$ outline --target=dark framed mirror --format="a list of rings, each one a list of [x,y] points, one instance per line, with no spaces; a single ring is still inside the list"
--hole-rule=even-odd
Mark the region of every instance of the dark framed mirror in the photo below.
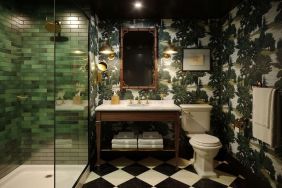
[[[120,86],[121,90],[126,89],[156,89],[157,85],[157,33],[156,28],[121,28],[121,41],[120,50],[121,54],[120,67]]]

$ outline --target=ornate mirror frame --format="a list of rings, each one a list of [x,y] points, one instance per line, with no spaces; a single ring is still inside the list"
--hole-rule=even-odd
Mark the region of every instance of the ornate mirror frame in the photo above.
[[[158,67],[158,60],[157,55],[158,57],[157,44],[157,29],[155,28],[121,28],[120,37],[120,88],[121,90],[128,89],[157,89]],[[139,32],[137,31],[147,32],[152,34],[154,39],[154,45],[153,49],[154,59],[153,57],[154,63],[153,61],[154,67],[152,71],[153,73],[153,81],[151,85],[137,86],[135,86],[127,85],[124,80],[124,50],[123,52],[124,46],[124,36],[129,32]]]

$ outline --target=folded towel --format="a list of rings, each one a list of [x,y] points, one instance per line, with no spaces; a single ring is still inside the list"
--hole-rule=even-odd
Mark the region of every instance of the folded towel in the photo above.
[[[143,138],[143,135],[142,134],[138,136],[138,144],[151,145],[155,145],[153,144],[158,145],[162,145],[163,143],[163,139],[161,135],[158,136],[161,138]]]
[[[139,144],[144,145],[163,145],[163,139],[138,139],[138,144],[141,145]]]
[[[111,142],[113,143],[111,144],[122,144],[120,145],[125,144],[135,144],[136,146],[137,142],[137,137],[138,136],[134,135],[134,138],[130,139],[123,138],[119,139],[121,138],[117,138],[117,135],[115,135]]]
[[[143,149],[151,149],[155,148],[158,149],[162,149],[163,147],[163,145],[162,144],[158,145],[146,145],[140,144],[142,145],[138,144],[138,148]]]
[[[112,144],[112,148],[115,149],[125,149],[130,148],[134,149],[135,148],[136,149],[137,148],[137,144]]]
[[[152,131],[154,132],[143,132],[142,137],[144,139],[160,138],[162,138],[162,136],[156,131]]]
[[[124,138],[125,139],[130,138],[134,138],[134,136],[135,136],[133,132],[119,132],[116,137],[117,138],[119,139]]]

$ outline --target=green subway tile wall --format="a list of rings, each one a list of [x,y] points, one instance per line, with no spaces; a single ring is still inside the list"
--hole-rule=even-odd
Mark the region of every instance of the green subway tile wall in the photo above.
[[[21,129],[22,134],[21,143],[22,153],[23,159],[23,163],[28,164],[54,164],[54,102],[54,90],[55,86],[54,71],[54,42],[49,40],[52,35],[53,37],[53,33],[49,33],[45,28],[46,18],[50,20],[54,19],[51,5],[50,7],[40,8],[36,10],[28,9],[23,10],[21,18],[22,22],[22,30],[21,34],[23,43],[23,63],[20,70],[21,76],[22,93],[28,96],[28,100],[21,106],[22,111],[21,118],[22,116]]]
[[[86,108],[84,111],[56,111],[56,158],[56,164],[85,164],[88,159],[88,136],[87,132],[88,126],[88,112]]]
[[[21,31],[20,24],[22,23],[17,14],[9,10],[4,7],[0,6],[0,78],[0,150],[0,178],[14,169],[20,164],[21,160],[21,137],[20,124],[21,118],[19,115],[21,112],[20,107],[21,103],[17,101],[16,96],[20,94],[21,89],[20,78],[21,80],[21,75],[18,70],[19,70],[23,61],[21,52],[22,46],[22,40],[19,34]]]
[[[74,10],[67,10],[59,8],[56,9],[56,18],[61,24],[62,31],[61,32],[61,36],[68,38],[68,41],[62,42],[56,42],[56,51],[55,55],[56,61],[55,69],[56,81],[56,93],[61,92],[65,93],[64,99],[69,100],[73,100],[73,97],[78,94],[78,88],[79,84],[83,88],[80,94],[82,100],[88,100],[88,19],[81,13]],[[83,111],[71,111],[67,110],[61,111],[56,111],[56,136],[55,134],[56,142],[55,149],[56,154],[55,159],[57,164],[86,164],[88,160],[88,112],[87,108]]]
[[[72,99],[77,93],[76,89],[78,84],[82,85],[85,89],[81,94],[83,100],[88,100],[88,21],[83,14],[73,10],[67,11],[58,9],[56,12],[56,20],[60,21],[62,30],[60,34],[64,37],[68,37],[68,41],[64,42],[57,42],[56,45],[56,92],[63,91],[65,94],[65,99]]]
[[[22,8],[17,11],[13,8],[4,6],[1,2],[0,7],[0,111],[0,162],[0,178],[4,176],[21,164],[54,164],[54,150],[55,144],[63,140],[67,140],[64,146],[56,148],[59,156],[55,159],[62,164],[86,164],[88,157],[87,150],[87,111],[75,113],[58,112],[58,125],[54,124],[55,119],[57,112],[55,114],[55,100],[58,91],[64,90],[65,94],[65,99],[71,100],[78,93],[77,89],[78,83],[86,88],[81,94],[83,100],[88,100],[88,21],[83,15],[77,11],[69,10],[57,10],[56,20],[62,21],[62,29],[61,36],[68,37],[68,41],[55,43],[49,39],[54,35],[45,29],[46,17],[49,22],[53,20],[53,6],[28,7]],[[20,99],[16,96],[23,96],[27,99]],[[73,148],[68,148],[70,142]],[[54,135],[56,130],[58,134]]]

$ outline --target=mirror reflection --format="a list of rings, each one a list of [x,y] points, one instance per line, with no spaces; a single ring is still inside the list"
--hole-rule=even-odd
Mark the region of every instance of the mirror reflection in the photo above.
[[[147,29],[141,28],[143,29],[122,29],[121,48],[121,89],[132,88],[140,89],[144,89],[148,88],[155,89],[156,85],[156,75],[157,69],[156,71],[157,66],[156,53],[156,30],[153,28]]]

